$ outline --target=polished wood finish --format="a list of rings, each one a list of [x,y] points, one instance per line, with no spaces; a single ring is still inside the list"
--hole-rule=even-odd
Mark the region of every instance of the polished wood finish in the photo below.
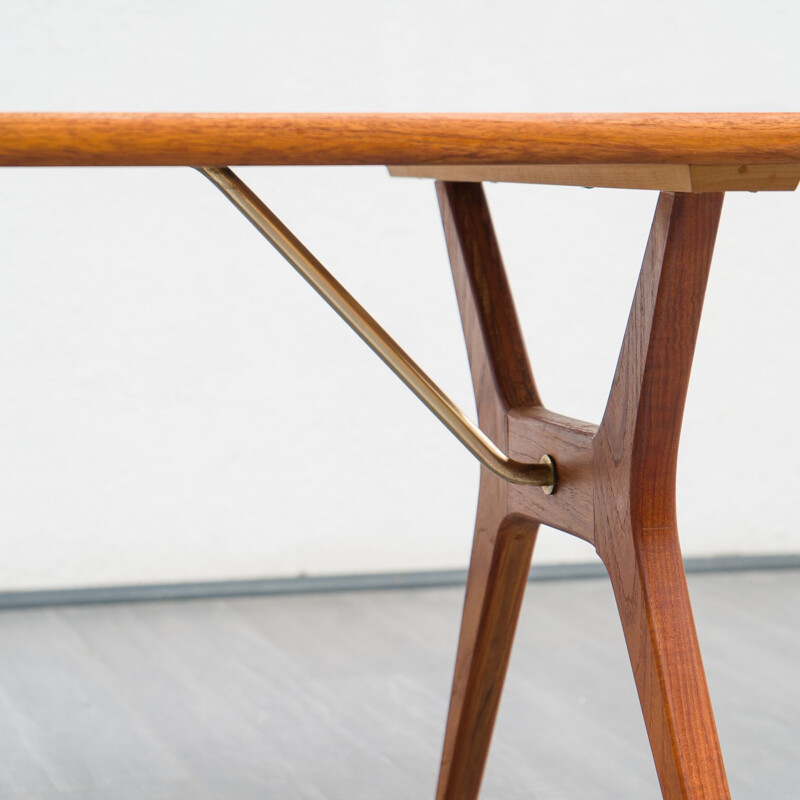
[[[538,524],[528,516],[511,514],[508,499],[510,485],[482,467],[476,524],[437,795],[437,800],[463,800],[476,796],[483,772],[531,560]],[[511,408],[540,406],[511,295],[481,185],[475,184],[441,183],[437,189],[470,364],[480,427],[504,450],[508,449],[506,419]]]
[[[687,192],[764,191],[794,191],[800,182],[800,164],[750,164],[713,166],[685,164],[602,164],[532,165],[528,164],[502,165],[463,164],[459,165],[421,165],[389,167],[390,175],[397,177],[431,178],[446,181],[471,182],[506,182],[571,186],[616,188]]]
[[[678,539],[675,503],[675,478],[681,422],[706,285],[723,198],[721,194],[691,195],[660,195],[607,408],[595,440],[595,530],[597,550],[607,568],[615,593],[662,790],[665,798],[728,799],[729,794],[691,610]]]
[[[525,461],[549,452],[558,464],[559,487],[551,497],[532,487],[512,486],[482,471],[476,528],[437,795],[438,800],[474,800],[479,792],[538,523],[550,524],[593,543],[607,568],[615,594],[663,796],[669,800],[727,800],[729,794],[688,596],[677,532],[674,491],[678,442],[688,381],[723,194],[661,193],[659,199],[606,411],[599,427],[564,417],[543,408],[536,391],[482,188],[474,182],[441,182],[437,189],[466,339],[481,426],[508,454]]]
[[[30,113],[0,113],[0,166],[160,165],[355,164],[411,165],[418,164],[597,164],[788,165],[800,163],[800,114],[392,114],[164,114]]]
[[[551,497],[539,492],[518,492],[514,486],[509,486],[509,502],[514,511],[534,517],[542,523],[572,534],[594,544],[593,441],[598,426],[557,414],[547,409],[525,406],[511,409],[507,416],[509,453],[516,453],[523,459],[532,459],[531,453],[540,451],[549,454],[557,463],[558,483],[557,491]]]

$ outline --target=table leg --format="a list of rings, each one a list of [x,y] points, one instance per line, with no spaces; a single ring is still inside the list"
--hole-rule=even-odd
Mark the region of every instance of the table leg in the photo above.
[[[663,796],[671,800],[725,800],[729,794],[689,601],[677,535],[674,494],[677,451],[687,386],[723,195],[661,193],[607,408],[599,428],[543,410],[536,390],[481,185],[443,182],[437,188],[470,362],[480,425],[499,447],[521,460],[542,452],[553,453],[559,474],[559,489],[549,498],[534,487],[511,486],[484,469],[437,799],[469,800],[478,796],[539,521],[594,542],[613,584]]]
[[[675,504],[675,476],[681,422],[714,241],[722,205],[723,194],[661,194],[606,411],[595,440],[595,536],[598,553],[606,564],[614,589],[662,791],[664,798],[719,800],[730,797],[690,604],[678,538]]]
[[[469,800],[478,794],[530,564],[538,523],[523,515],[508,514],[508,484],[484,469],[482,473],[478,512],[437,795],[437,799]],[[540,405],[481,184],[439,183],[437,188],[470,363],[481,427],[503,451],[507,451],[506,412],[514,406]]]

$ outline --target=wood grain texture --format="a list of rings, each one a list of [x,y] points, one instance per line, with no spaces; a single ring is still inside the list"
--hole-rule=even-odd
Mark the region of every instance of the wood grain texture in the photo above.
[[[508,484],[482,467],[478,508],[437,793],[437,800],[470,800],[478,795],[530,565],[538,524],[529,518],[508,513]],[[483,191],[479,184],[438,183],[437,191],[470,363],[480,426],[502,450],[507,451],[506,414],[511,407],[540,405]]]
[[[709,193],[735,191],[795,191],[800,181],[800,170],[797,165],[742,164],[730,166],[694,165],[690,166],[692,192],[701,193]]]
[[[502,165],[461,164],[457,165],[422,165],[389,167],[390,174],[395,177],[431,178],[438,180],[466,182],[503,182],[575,186],[590,188],[618,188],[686,192],[753,191],[794,191],[800,182],[800,164],[774,164],[701,166],[688,164],[561,164],[532,165],[528,164]]]
[[[551,456],[557,465],[558,487],[554,495],[549,496],[540,491],[528,491],[529,487],[509,486],[509,507],[518,513],[529,515],[543,523],[594,543],[594,501],[593,442],[598,426],[557,414],[544,408],[520,407],[509,410],[507,417],[509,455],[524,461],[536,460],[545,453]]]
[[[0,115],[0,166],[162,165],[329,164],[684,164],[713,165],[800,164],[800,114],[360,114],[190,114],[4,113]]]
[[[727,800],[729,793],[687,591],[677,532],[674,492],[678,442],[690,370],[723,197],[722,193],[661,193],[656,210],[607,408],[600,427],[564,417],[543,408],[536,391],[482,189],[473,182],[444,182],[437,187],[469,355],[481,426],[507,454],[522,461],[536,461],[544,452],[554,456],[559,477],[557,491],[550,497],[533,487],[512,486],[483,471],[475,535],[437,798],[472,800],[478,796],[537,527],[542,521],[594,544],[611,578],[663,797],[669,800]]]
[[[677,191],[691,191],[691,175],[689,166],[684,164],[456,164],[435,165],[424,164],[408,166],[390,166],[389,173],[394,177],[423,178],[460,182],[500,182],[597,187],[626,188]]]
[[[729,792],[687,590],[678,537],[675,502],[675,478],[681,422],[705,290],[723,198],[722,194],[676,195],[662,194],[659,200],[606,412],[595,440],[595,535],[597,548],[612,581],[663,796],[669,800],[727,800]]]

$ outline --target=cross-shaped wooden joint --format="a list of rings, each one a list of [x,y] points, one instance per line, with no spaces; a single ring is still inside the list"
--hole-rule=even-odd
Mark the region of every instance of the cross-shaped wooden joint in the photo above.
[[[723,200],[723,193],[660,193],[607,408],[598,427],[545,410],[536,389],[483,190],[478,182],[438,182],[437,189],[470,362],[480,426],[511,457],[524,461],[546,451],[558,464],[559,490],[549,498],[534,488],[512,485],[482,469],[475,533],[437,797],[441,800],[468,800],[478,795],[539,523],[549,524],[594,544],[611,578],[664,798],[729,798],[729,793],[684,576],[675,512],[675,472],[681,421],[713,247]]]

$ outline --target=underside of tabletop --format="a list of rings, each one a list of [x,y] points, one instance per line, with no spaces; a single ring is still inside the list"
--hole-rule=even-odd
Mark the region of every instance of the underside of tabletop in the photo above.
[[[571,186],[640,189],[680,192],[773,191],[794,191],[800,182],[800,164],[747,164],[735,165],[651,164],[484,165],[464,164],[460,165],[418,165],[389,167],[390,175],[397,177],[411,177],[460,182],[507,182]]]

